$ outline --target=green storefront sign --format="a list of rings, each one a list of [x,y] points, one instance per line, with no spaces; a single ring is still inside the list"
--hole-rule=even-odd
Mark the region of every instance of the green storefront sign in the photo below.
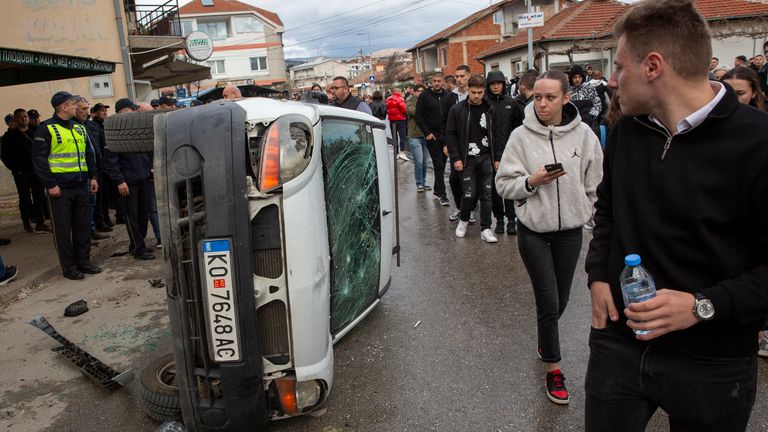
[[[87,58],[4,48],[0,48],[0,86],[4,86],[87,76],[113,73],[115,69],[115,63],[101,61]]]

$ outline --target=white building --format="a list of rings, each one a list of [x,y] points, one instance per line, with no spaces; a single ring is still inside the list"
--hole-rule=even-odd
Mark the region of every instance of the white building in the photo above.
[[[314,61],[295,66],[290,69],[291,86],[294,91],[300,91],[309,90],[313,83],[320,84],[324,89],[332,80],[335,76],[347,76],[348,72],[347,65],[339,61],[331,59],[318,58]]]
[[[278,85],[286,81],[282,34],[284,30],[283,24],[277,14],[236,0],[193,0],[180,8],[181,23],[184,36],[196,30],[209,34],[214,42],[214,53],[205,63],[211,68],[212,82],[200,86],[208,87],[217,83],[242,84],[254,84],[266,86]]]

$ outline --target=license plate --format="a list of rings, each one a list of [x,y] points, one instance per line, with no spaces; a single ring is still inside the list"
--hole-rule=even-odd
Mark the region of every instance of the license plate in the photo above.
[[[240,361],[239,340],[237,330],[235,292],[232,280],[232,268],[231,263],[233,258],[230,239],[217,239],[215,240],[206,240],[202,242],[205,277],[205,286],[207,306],[209,345],[212,360],[218,362]]]

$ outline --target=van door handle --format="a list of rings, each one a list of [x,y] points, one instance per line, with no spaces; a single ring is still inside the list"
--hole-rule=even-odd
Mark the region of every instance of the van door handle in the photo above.
[[[382,213],[383,216],[386,216],[392,213],[392,211],[383,210]]]

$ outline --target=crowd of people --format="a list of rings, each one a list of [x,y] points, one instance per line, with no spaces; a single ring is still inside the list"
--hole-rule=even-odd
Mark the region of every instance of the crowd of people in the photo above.
[[[105,138],[104,125],[110,106],[102,103],[91,104],[84,97],[61,91],[51,97],[52,117],[42,121],[38,110],[18,108],[6,120],[8,129],[2,137],[0,147],[0,159],[12,174],[17,189],[20,215],[23,229],[30,233],[51,233],[63,276],[72,280],[83,280],[86,274],[98,274],[103,270],[92,263],[90,253],[93,242],[109,238],[116,224],[125,224],[130,239],[129,252],[135,259],[150,260],[156,258],[145,242],[149,220],[152,225],[156,248],[162,247],[153,180],[152,153],[118,153],[110,151]],[[163,96],[149,104],[136,104],[126,97],[115,103],[115,114],[156,109],[175,109],[176,101],[171,97]],[[6,284],[15,278],[18,272],[15,266],[5,266],[0,258],[0,286]],[[8,239],[0,239],[0,244],[10,243]]]
[[[440,205],[451,206],[444,179],[447,161],[454,209],[447,217],[456,222],[455,237],[465,238],[479,201],[481,239],[493,244],[492,218],[496,219],[495,233],[517,234],[518,250],[531,280],[536,304],[538,343],[535,350],[547,370],[544,381],[548,399],[566,405],[570,399],[561,365],[558,320],[566,308],[585,228],[593,233],[585,262],[592,307],[586,387],[586,431],[643,430],[658,407],[667,412],[672,430],[742,431],[746,428],[756,392],[756,355],[768,356],[768,289],[768,238],[761,226],[768,217],[768,149],[763,140],[768,121],[764,103],[768,86],[764,56],[736,57],[735,67],[718,68],[707,24],[690,0],[647,0],[634,7],[615,24],[618,43],[613,75],[607,80],[589,65],[575,65],[567,71],[527,71],[510,82],[498,71],[473,76],[464,64],[448,76],[435,72],[426,83],[410,86],[403,105],[399,89],[387,98],[375,93],[369,104],[351,95],[344,79],[335,80],[327,99],[332,103],[390,119],[396,136],[405,132],[413,161],[416,193],[431,191]],[[624,306],[619,278],[626,255],[640,254],[658,289],[656,298]],[[426,154],[432,159],[434,182],[427,182]]]

